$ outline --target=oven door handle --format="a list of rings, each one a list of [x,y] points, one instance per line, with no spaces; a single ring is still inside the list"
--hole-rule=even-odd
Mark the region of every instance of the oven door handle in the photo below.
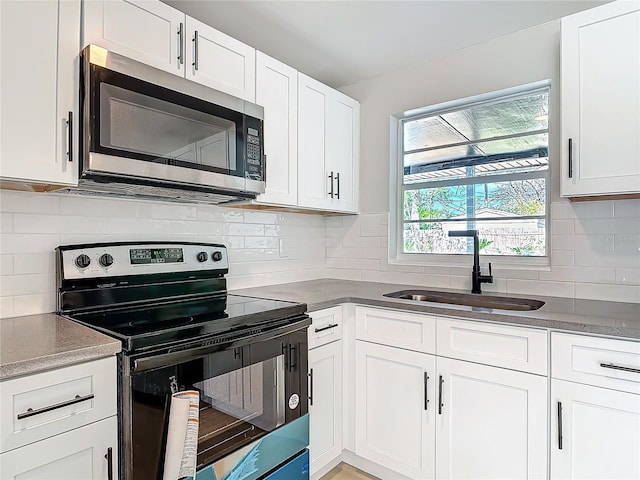
[[[223,342],[213,345],[207,345],[163,354],[144,357],[133,359],[132,364],[132,372],[138,372],[199,359],[207,356],[213,353],[259,342],[270,340],[308,327],[311,323],[310,317],[306,317],[305,320],[286,325],[264,332]]]

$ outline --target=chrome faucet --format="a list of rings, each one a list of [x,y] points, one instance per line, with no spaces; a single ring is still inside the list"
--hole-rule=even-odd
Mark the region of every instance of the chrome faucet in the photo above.
[[[474,259],[472,273],[472,293],[477,294],[481,294],[481,283],[493,283],[493,278],[492,274],[491,263],[489,263],[489,275],[482,275],[481,272],[479,258],[479,241],[478,230],[458,230],[454,231],[448,231],[448,237],[473,237],[474,241],[474,252],[473,250]]]

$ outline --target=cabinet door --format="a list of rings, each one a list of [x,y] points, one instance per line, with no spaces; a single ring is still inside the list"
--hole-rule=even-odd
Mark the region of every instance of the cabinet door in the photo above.
[[[438,395],[443,405],[436,405],[438,412],[436,423],[437,453],[436,458],[436,477],[440,479],[467,479],[472,478],[495,479],[545,479],[547,470],[547,378],[540,376],[477,364],[438,357],[438,385],[442,381]]]
[[[334,172],[334,192],[333,207],[338,210],[357,213],[358,209],[359,154],[360,106],[358,102],[337,91],[332,91],[331,116],[328,147],[330,153],[327,163],[329,170]]]
[[[342,453],[342,341],[338,341],[310,350],[308,359],[310,384],[309,389],[310,438],[310,475],[314,474]]]
[[[4,480],[109,480],[117,477],[118,467],[117,417],[115,416],[5,453],[0,456],[0,477]],[[113,476],[108,476],[108,460],[112,461]],[[107,455],[111,448],[111,456]]]
[[[297,206],[297,176],[298,172],[297,139],[297,71],[290,67],[260,52],[256,52],[256,103],[264,107],[264,144],[266,159],[266,192],[258,197],[258,202]]]
[[[610,3],[562,19],[561,65],[562,137],[562,170],[561,192],[563,196],[635,193],[640,191],[640,85],[640,1]],[[570,160],[569,141],[572,147]]]
[[[0,178],[69,185],[77,183],[77,160],[78,130],[77,125],[79,70],[78,56],[80,33],[80,0],[67,1],[43,1],[39,2],[7,1],[0,2],[0,46],[1,50],[0,81],[0,95],[2,99],[0,145]],[[68,157],[70,137],[73,144],[73,160]],[[70,111],[75,117],[71,124],[67,123]]]
[[[331,209],[333,193],[333,185],[332,178],[335,171],[331,173],[326,162],[327,156],[327,139],[332,89],[325,85],[301,73],[298,73],[298,204],[305,207],[325,209]]]
[[[434,477],[435,429],[434,425],[437,402],[435,388],[435,356],[360,341],[356,341],[355,360],[355,453],[358,455],[411,478],[429,479]]]
[[[197,20],[186,16],[187,34],[186,60],[188,65],[186,78],[251,102],[255,102],[255,49]]]
[[[551,479],[610,480],[628,480],[640,478],[640,395],[622,392],[553,379],[551,385],[552,438],[551,443]],[[557,410],[561,404],[561,411]]]
[[[149,65],[184,77],[185,65],[184,54],[187,38],[184,31],[185,14],[157,0],[85,0],[84,5],[84,27],[83,46],[93,44]]]

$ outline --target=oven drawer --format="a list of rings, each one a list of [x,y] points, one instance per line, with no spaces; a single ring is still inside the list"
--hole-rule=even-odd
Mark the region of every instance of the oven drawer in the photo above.
[[[116,356],[0,382],[0,401],[2,405],[0,416],[0,452],[4,452],[68,431],[113,415],[117,414],[116,365]]]
[[[553,332],[551,337],[552,345],[552,377],[559,379],[640,394],[640,342],[559,333]]]
[[[437,327],[438,349],[437,355],[441,356],[547,376],[547,330],[485,323],[471,320],[467,321],[438,317]]]
[[[312,319],[312,323],[308,329],[308,347],[309,349],[330,343],[334,341],[342,338],[343,321],[342,318],[342,307],[339,306],[308,313]]]

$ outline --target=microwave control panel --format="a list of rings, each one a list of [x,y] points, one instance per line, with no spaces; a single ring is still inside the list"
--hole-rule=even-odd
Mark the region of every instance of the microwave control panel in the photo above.
[[[262,133],[262,121],[254,118],[248,117],[246,131],[246,160],[245,177],[253,180],[264,181],[264,167],[263,156]]]

